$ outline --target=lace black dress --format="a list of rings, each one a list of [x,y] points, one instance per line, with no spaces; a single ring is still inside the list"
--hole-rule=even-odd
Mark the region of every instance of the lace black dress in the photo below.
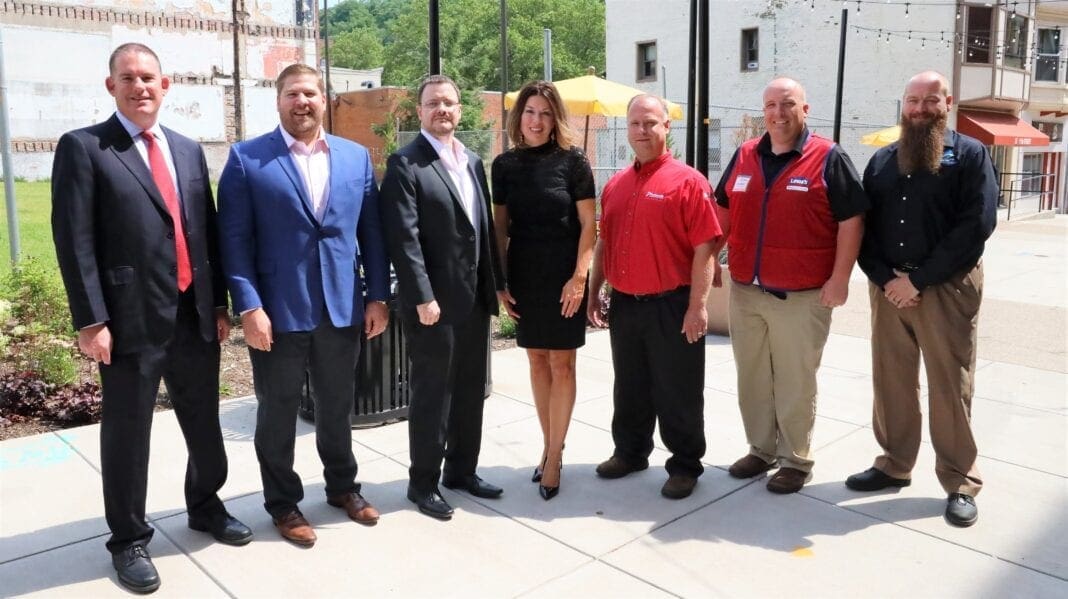
[[[576,201],[594,198],[596,193],[592,170],[584,154],[577,148],[564,149],[552,141],[537,147],[513,149],[498,156],[492,166],[493,203],[507,206],[510,223],[506,261],[508,288],[517,302],[513,309],[521,316],[517,322],[517,346],[538,349],[573,349],[583,345],[585,338],[587,293],[578,312],[570,318],[561,317],[560,295],[564,285],[574,274],[581,228],[576,207]]]

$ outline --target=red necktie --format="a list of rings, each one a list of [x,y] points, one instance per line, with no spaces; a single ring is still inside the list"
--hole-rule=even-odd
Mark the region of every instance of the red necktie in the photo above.
[[[177,284],[179,291],[186,291],[192,280],[192,273],[183,225],[179,201],[175,186],[164,158],[152,133],[144,131],[142,136],[146,144],[152,177],[165,203],[174,225],[174,235],[177,259]]]

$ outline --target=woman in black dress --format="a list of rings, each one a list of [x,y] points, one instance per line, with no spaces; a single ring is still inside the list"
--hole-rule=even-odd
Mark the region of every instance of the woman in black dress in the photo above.
[[[517,344],[527,349],[534,399],[543,434],[543,452],[532,481],[540,483],[539,492],[546,501],[558,494],[562,467],[562,451],[576,396],[575,350],[585,343],[587,276],[595,241],[595,186],[591,168],[582,151],[571,145],[574,139],[563,104],[553,83],[538,81],[525,84],[508,116],[507,132],[515,148],[498,156],[492,164],[493,203],[498,246],[505,255],[507,287],[500,298],[509,315],[517,320]]]

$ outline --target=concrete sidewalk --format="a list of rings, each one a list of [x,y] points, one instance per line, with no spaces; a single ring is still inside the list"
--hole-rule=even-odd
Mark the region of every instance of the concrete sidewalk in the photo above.
[[[692,497],[677,502],[660,497],[666,454],[658,443],[649,470],[613,482],[597,479],[593,468],[612,453],[610,432],[612,371],[607,333],[592,333],[578,358],[578,400],[567,444],[561,494],[549,503],[541,500],[529,478],[540,451],[540,434],[531,399],[525,355],[518,349],[493,354],[494,394],[487,402],[480,474],[507,489],[500,500],[483,500],[442,490],[458,512],[450,523],[421,516],[406,499],[407,428],[404,423],[352,431],[365,496],[383,511],[382,521],[373,529],[354,524],[324,502],[322,477],[311,426],[299,424],[296,468],[305,479],[306,498],[301,507],[320,537],[313,549],[301,549],[281,540],[262,508],[261,486],[252,441],[255,399],[225,401],[221,410],[231,473],[223,492],[229,511],[255,529],[254,543],[240,549],[213,543],[207,535],[187,530],[182,495],[186,451],[172,412],[158,413],[154,429],[148,507],[157,534],[149,547],[164,583],[155,596],[566,597],[1009,597],[1068,597],[1068,403],[1066,399],[1067,216],[1054,219],[1000,224],[985,257],[986,285],[973,416],[985,486],[978,498],[980,521],[970,529],[956,529],[943,522],[944,495],[934,476],[931,446],[924,444],[912,486],[892,493],[854,494],[843,486],[844,477],[868,467],[877,450],[871,431],[870,343],[868,339],[866,283],[856,270],[849,303],[838,311],[821,367],[814,478],[799,495],[777,496],[764,490],[764,479],[737,481],[726,475],[726,466],[746,451],[735,391],[735,371],[728,338],[706,339],[706,472]],[[103,545],[107,535],[100,492],[98,428],[91,426],[2,442],[0,455],[0,596],[123,596]]]

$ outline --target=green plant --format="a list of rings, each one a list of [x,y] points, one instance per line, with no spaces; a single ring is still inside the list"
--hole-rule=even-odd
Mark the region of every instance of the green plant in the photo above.
[[[65,293],[54,269],[46,267],[35,259],[26,259],[15,266],[7,276],[2,289],[7,308],[0,313],[7,312],[7,317],[0,320],[0,342],[5,348],[5,360],[10,362],[14,370],[34,372],[49,384],[70,384],[76,381],[78,373],[76,348],[70,327]]]
[[[497,318],[497,331],[499,337],[508,339],[515,338],[517,325],[515,320],[506,313],[502,312]]]

